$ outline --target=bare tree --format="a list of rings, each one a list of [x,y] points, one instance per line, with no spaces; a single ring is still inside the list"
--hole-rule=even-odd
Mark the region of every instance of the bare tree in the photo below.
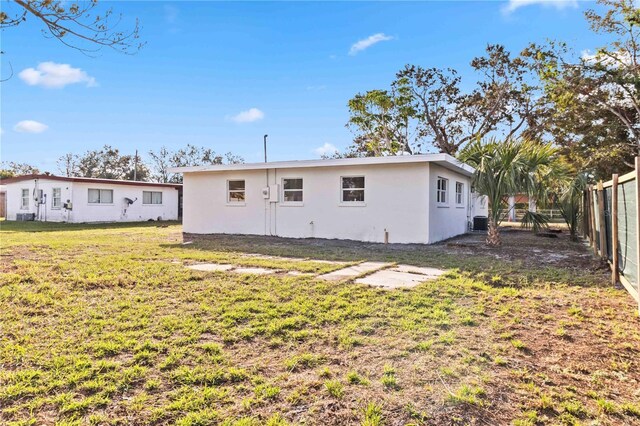
[[[140,41],[139,33],[140,26],[137,18],[132,29],[122,30],[118,28],[123,15],[114,15],[112,8],[100,11],[98,0],[75,2],[67,2],[52,0],[11,0],[7,4],[0,13],[0,28],[4,29],[17,26],[31,18],[38,20],[45,26],[42,30],[44,36],[48,38],[54,38],[66,45],[89,55],[98,51],[104,47],[108,47],[129,54],[134,54],[145,44]]]
[[[78,175],[78,156],[71,153],[67,153],[60,157],[57,162],[58,171],[62,174],[67,177],[73,177]]]

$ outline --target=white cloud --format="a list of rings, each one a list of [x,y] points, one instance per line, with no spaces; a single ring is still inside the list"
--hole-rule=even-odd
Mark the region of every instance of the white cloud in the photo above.
[[[578,0],[508,0],[508,3],[502,7],[503,13],[508,14],[515,12],[517,9],[528,6],[533,5],[542,5],[546,7],[552,7],[558,10],[569,8],[578,8]]]
[[[79,68],[75,68],[68,64],[61,64],[48,61],[39,63],[36,69],[32,68],[25,69],[18,74],[21,79],[27,84],[32,86],[39,85],[48,88],[62,88],[66,85],[80,83],[85,83],[87,87],[92,87],[97,86],[95,78],[89,76],[86,72]]]
[[[599,64],[611,68],[618,68],[632,65],[633,61],[629,53],[622,51],[608,55],[597,52],[593,53],[589,50],[583,50],[581,53],[581,57],[582,61],[588,64],[593,65]]]
[[[384,33],[377,33],[366,38],[358,41],[351,46],[349,53],[349,55],[355,55],[359,52],[364,50],[380,42],[385,41],[393,40],[394,37],[385,35]]]
[[[263,119],[265,115],[262,111],[256,108],[250,108],[249,110],[243,111],[233,116],[227,118],[237,123],[245,123],[254,122]]]
[[[171,5],[164,5],[164,9],[165,21],[169,24],[174,24],[177,22],[179,15],[179,10],[178,8]]]
[[[329,143],[326,143],[312,151],[318,156],[331,155],[335,153],[339,151],[338,150],[334,145]]]
[[[18,122],[14,127],[14,131],[22,133],[41,133],[48,129],[48,125],[32,120],[25,120]]]

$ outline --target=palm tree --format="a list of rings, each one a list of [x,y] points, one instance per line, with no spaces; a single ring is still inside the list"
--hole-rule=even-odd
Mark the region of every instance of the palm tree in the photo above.
[[[558,208],[569,229],[572,241],[578,241],[577,231],[580,220],[582,216],[582,209],[583,195],[588,183],[588,177],[584,174],[575,174],[559,181],[553,197],[554,201]]]
[[[544,180],[553,173],[549,171],[553,168],[555,149],[548,144],[544,144],[526,139],[513,139],[502,141],[492,138],[487,141],[478,140],[468,145],[459,155],[459,159],[475,168],[473,183],[476,191],[481,195],[488,196],[488,231],[486,242],[489,246],[501,246],[501,239],[498,227],[508,214],[507,196],[517,194],[526,194],[534,198],[540,197],[545,191]]]

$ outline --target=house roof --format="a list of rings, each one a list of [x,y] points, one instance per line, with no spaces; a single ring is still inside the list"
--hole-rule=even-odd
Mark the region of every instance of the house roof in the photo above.
[[[382,157],[347,158],[337,159],[309,160],[280,161],[276,162],[215,165],[170,168],[169,171],[173,173],[220,172],[227,171],[273,169],[304,168],[325,167],[358,166],[413,163],[434,163],[451,170],[470,177],[474,171],[472,167],[462,163],[453,157],[447,154],[424,154],[420,155],[388,156]]]
[[[161,183],[151,182],[135,181],[108,179],[95,178],[77,177],[66,177],[47,174],[28,174],[0,180],[0,184],[3,185],[29,180],[44,179],[58,181],[77,182],[103,184],[118,185],[141,186],[154,187],[172,187],[177,189],[182,187],[182,184],[168,183]]]

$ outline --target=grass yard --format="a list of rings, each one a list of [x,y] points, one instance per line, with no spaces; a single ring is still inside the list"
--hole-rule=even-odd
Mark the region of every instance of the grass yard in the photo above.
[[[334,241],[292,241],[262,237],[217,237],[183,246],[179,224],[60,225],[4,222],[0,226],[1,249],[0,308],[0,424],[83,424],[274,425],[297,424],[323,425],[602,424],[640,424],[640,325],[636,306],[626,291],[610,287],[608,271],[593,262],[586,248],[567,239],[549,240],[521,232],[505,233],[503,249],[487,250],[477,244],[482,237],[470,236],[437,246],[397,246]],[[329,283],[305,276],[263,276],[189,270],[184,265],[197,262],[227,263],[320,273],[341,267],[323,262],[244,256],[244,252],[324,260],[380,260],[449,269],[443,277],[410,290],[386,291],[349,283]]]

